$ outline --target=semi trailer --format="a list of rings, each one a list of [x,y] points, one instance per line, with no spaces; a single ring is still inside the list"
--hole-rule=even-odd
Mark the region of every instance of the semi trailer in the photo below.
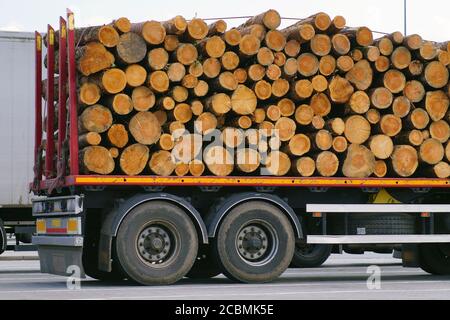
[[[247,283],[275,281],[289,266],[317,266],[324,262],[332,252],[359,254],[366,252],[396,253],[406,267],[420,268],[434,275],[450,274],[450,181],[446,179],[422,178],[363,178],[321,177],[219,176],[185,177],[100,175],[86,175],[79,168],[76,48],[74,14],[68,11],[67,21],[61,17],[58,35],[50,26],[48,31],[47,76],[48,85],[42,89],[42,34],[36,33],[35,165],[36,169],[31,188],[34,193],[33,214],[36,219],[36,234],[32,241],[38,248],[42,272],[65,276],[78,267],[81,273],[100,280],[132,280],[143,285],[172,284],[183,278],[210,278],[223,273],[232,280]],[[59,76],[56,80],[51,66],[55,65],[54,36],[59,37]],[[43,89],[48,100],[47,109],[42,106]],[[58,132],[57,142],[50,134],[46,139],[44,132]],[[52,112],[54,96],[58,104],[58,114]],[[44,110],[48,118],[45,130],[42,126]],[[56,98],[55,87],[60,87]]]
[[[0,57],[4,62],[0,68],[1,79],[0,84],[0,103],[2,111],[2,117],[0,117],[0,137],[3,142],[3,146],[0,154],[0,254],[7,250],[29,250],[34,248],[20,244],[31,244],[31,236],[34,231],[34,221],[31,210],[31,195],[29,189],[29,183],[33,176],[34,113],[32,112],[34,99],[33,95],[34,81],[34,61],[29,57],[33,55],[35,41],[33,33],[15,32],[2,32],[0,34]],[[8,247],[8,239],[15,235],[15,245],[12,241]]]

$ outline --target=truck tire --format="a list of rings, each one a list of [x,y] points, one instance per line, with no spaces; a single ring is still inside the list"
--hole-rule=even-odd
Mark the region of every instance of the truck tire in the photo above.
[[[435,275],[450,275],[450,244],[423,244],[419,245],[419,262],[422,269],[428,273]]]
[[[306,245],[302,243],[297,242],[294,255],[291,266],[298,268],[316,268],[321,266],[327,261],[331,254],[332,250],[332,245]]]
[[[99,259],[97,246],[92,244],[87,243],[83,250],[83,268],[86,275],[96,280],[104,282],[118,282],[123,281],[126,277],[117,265],[117,264],[114,260],[113,264],[113,268],[112,272],[106,272],[99,269],[98,264],[98,259]]]
[[[214,249],[223,272],[230,280],[246,283],[265,283],[277,279],[289,266],[294,255],[295,241],[293,229],[290,222],[280,209],[268,203],[260,201],[252,201],[237,206],[226,216],[221,224],[216,237]]]
[[[4,253],[6,251],[7,243],[7,235],[5,230],[3,224],[2,220],[0,220],[0,255]]]
[[[414,234],[415,232],[416,221],[414,216],[407,214],[390,213],[388,214],[349,214],[348,219],[348,230],[350,235],[358,235],[358,229],[365,228],[365,235],[401,235]]]
[[[176,205],[162,201],[151,201],[138,206],[129,213],[120,226],[116,240],[116,254],[121,267],[129,279],[143,285],[167,285],[175,283],[182,279],[191,269],[196,259],[198,251],[198,236],[194,224],[185,212]]]
[[[199,253],[193,267],[186,276],[187,278],[194,279],[208,279],[213,278],[221,274],[222,272],[212,251],[211,246],[206,245],[200,248]]]

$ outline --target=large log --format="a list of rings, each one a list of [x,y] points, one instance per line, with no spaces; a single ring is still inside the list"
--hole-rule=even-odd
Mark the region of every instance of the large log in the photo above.
[[[166,36],[166,30],[160,22],[154,21],[147,21],[147,22],[135,24],[132,24],[131,31],[135,33],[140,34],[149,45],[154,46],[159,45],[163,43]]]
[[[312,158],[308,157],[302,157],[296,161],[294,166],[293,167],[294,172],[301,176],[302,177],[310,177],[314,175],[316,168],[316,164],[314,160]]]
[[[133,110],[133,102],[131,98],[127,95],[122,93],[121,94],[117,94],[108,98],[106,103],[116,114],[121,115],[126,115],[130,114]]]
[[[370,149],[374,155],[377,159],[385,160],[391,157],[392,154],[394,150],[394,144],[390,136],[384,135],[377,135],[372,137],[371,137],[368,144]]]
[[[373,71],[368,61],[366,60],[361,60],[355,64],[353,68],[346,74],[346,79],[350,81],[354,85],[355,85],[358,90],[366,90],[372,85],[373,77]]]
[[[113,117],[111,111],[107,108],[103,106],[99,105],[95,105],[85,109],[79,118],[79,125],[78,125],[80,133],[93,132],[100,133],[104,133],[110,128],[113,123]]]
[[[438,61],[433,61],[426,65],[423,77],[426,83],[431,87],[435,89],[440,89],[447,85],[449,80],[449,72],[447,67]]]
[[[229,176],[234,169],[234,160],[232,156],[228,150],[220,146],[214,146],[206,149],[203,155],[204,162],[209,170],[213,175],[220,176]]]
[[[366,142],[369,138],[371,133],[371,127],[369,122],[363,117],[359,115],[349,117],[346,121],[345,126],[345,135],[348,141],[353,144],[362,144]]]
[[[114,55],[107,50],[102,44],[95,42],[90,42],[86,46],[78,48],[76,52],[77,59],[77,68],[84,76],[88,76],[109,68],[114,64],[115,60]]]
[[[131,95],[132,103],[132,104],[135,110],[141,112],[147,111],[151,109],[155,106],[156,100],[154,93],[147,87],[143,86],[135,88],[132,92],[132,97]]]
[[[147,52],[147,47],[145,42],[143,38],[137,34],[129,32],[121,35],[119,41],[117,45],[116,52],[118,62],[125,64],[133,64],[141,62],[144,59]]]
[[[333,153],[329,151],[324,151],[319,154],[316,158],[316,167],[319,174],[323,177],[331,177],[335,176],[338,172],[339,166],[339,160],[337,156]]]
[[[279,27],[281,23],[281,19],[280,14],[275,10],[271,9],[254,17],[253,17],[243,24],[241,27],[245,27],[257,24],[261,24],[265,26],[266,28],[270,30],[274,30],[278,28]]]
[[[421,161],[431,165],[435,165],[442,161],[443,160],[445,155],[445,151],[443,145],[437,140],[432,138],[427,140],[420,146],[419,155],[420,162]]]
[[[393,153],[391,158],[392,166],[394,173],[401,177],[407,178],[413,176],[417,170],[419,165],[418,154],[416,150],[412,147],[408,145],[402,145],[400,146],[396,146]]]
[[[430,126],[430,133],[431,137],[437,140],[442,143],[446,143],[449,140],[450,136],[450,128],[449,123],[443,120],[439,121],[433,122]]]
[[[116,94],[122,92],[126,88],[127,84],[127,78],[125,72],[118,68],[112,68],[96,75],[91,79],[105,92],[111,94]]]
[[[447,113],[449,108],[450,102],[449,98],[445,92],[441,91],[431,91],[426,93],[425,107],[430,117],[434,121],[438,121],[443,119]]]
[[[150,160],[149,165],[151,172],[159,176],[168,176],[172,175],[176,168],[176,164],[172,155],[169,151],[162,150],[157,152],[153,153]]]
[[[247,87],[243,85],[239,85],[235,91],[232,96],[231,103],[232,108],[235,113],[239,115],[250,115],[256,110],[257,104],[257,98],[255,94],[252,90]]]
[[[231,99],[227,94],[221,93],[213,95],[213,96],[208,98],[205,102],[205,107],[213,113],[218,116],[226,114],[231,110],[232,106],[231,101]]]
[[[137,87],[142,86],[145,82],[147,78],[147,72],[145,68],[137,64],[132,64],[125,69],[125,72],[128,86],[133,87]]]
[[[131,134],[137,142],[146,145],[152,145],[156,143],[159,139],[161,135],[161,126],[157,118],[153,113],[149,112],[139,112],[132,118],[129,125],[129,129]]]
[[[113,147],[116,147],[120,149],[124,148],[128,143],[129,141],[129,137],[128,132],[123,124],[114,124],[108,131],[107,135],[109,144]]]
[[[295,115],[295,119],[298,124],[304,126],[310,125],[313,119],[314,115],[314,110],[308,105],[303,105],[299,106],[296,110]]]
[[[304,53],[299,56],[297,60],[298,66],[298,71],[301,75],[305,77],[309,77],[314,75],[318,72],[319,68],[319,61],[316,56],[310,53]]]
[[[374,173],[376,160],[372,152],[364,146],[352,144],[348,149],[347,156],[344,162],[343,166],[342,171],[345,176],[349,178],[365,178],[369,177]]]
[[[275,152],[270,152],[266,159],[265,168],[266,169],[269,175],[278,176],[284,176],[290,171],[292,163],[288,155],[282,152],[278,151],[273,151]]]
[[[108,149],[100,146],[91,146],[86,148],[81,151],[80,159],[82,170],[86,173],[93,173],[103,175],[109,175],[114,171],[115,167],[115,163]]]
[[[307,154],[311,149],[311,141],[309,137],[303,134],[297,134],[291,138],[288,145],[287,146],[285,151],[289,154],[293,156],[299,156],[299,157]]]

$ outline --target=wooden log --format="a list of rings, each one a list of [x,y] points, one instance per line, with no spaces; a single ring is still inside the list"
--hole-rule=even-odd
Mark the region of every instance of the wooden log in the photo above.
[[[158,151],[153,154],[150,160],[149,165],[151,172],[159,176],[171,176],[175,170],[176,164],[172,155],[169,151]]]
[[[346,20],[345,17],[338,15],[339,16],[335,16],[331,22],[331,24],[328,30],[326,31],[329,33],[336,33],[345,28],[346,24]]]
[[[285,96],[289,91],[290,89],[290,82],[282,78],[279,79],[277,79],[272,83],[271,87],[272,95],[277,98],[281,98]]]
[[[199,51],[203,53],[203,56],[206,56],[214,58],[218,58],[222,57],[225,52],[226,48],[226,45],[222,38],[218,36],[212,36],[214,37],[207,38],[197,44]]]
[[[212,131],[216,129],[218,125],[218,121],[216,117],[212,113],[206,112],[202,114],[196,119],[194,124],[196,132],[197,133],[205,135],[209,134]]]
[[[167,34],[172,35],[181,35],[186,31],[187,27],[187,22],[185,18],[179,15],[167,21],[162,23],[162,24],[165,29]]]
[[[370,124],[375,125],[379,123],[381,119],[381,115],[379,111],[375,109],[369,109],[365,116],[367,120],[368,120]]]
[[[157,107],[164,110],[169,111],[173,110],[175,108],[176,104],[176,102],[170,97],[162,97],[164,98],[160,98],[156,103]]]
[[[405,96],[400,96],[395,98],[392,106],[393,114],[401,118],[405,118],[410,113],[411,109],[411,101]]]
[[[353,144],[362,144],[366,142],[369,138],[371,133],[371,127],[369,122],[363,117],[359,115],[355,115],[350,117],[346,121],[345,126],[345,130],[344,134],[348,141]]]
[[[379,50],[381,55],[385,56],[389,56],[393,53],[394,49],[394,45],[392,40],[388,37],[384,37],[382,38],[377,40],[375,43]]]
[[[386,72],[388,69],[389,71],[390,63],[391,63],[389,58],[385,56],[380,56],[375,62],[374,66],[376,71],[380,72],[381,73]]]
[[[106,92],[110,94],[116,94],[121,92],[125,89],[127,84],[127,80],[125,72],[120,69],[116,68],[111,68],[101,73],[96,75],[95,77],[91,78],[93,82],[97,84],[102,90],[102,91]]]
[[[168,131],[173,136],[174,140],[178,142],[178,140],[182,138],[184,136],[189,134],[190,133],[186,130],[186,126],[182,123],[178,121],[175,121],[164,125],[164,131]]]
[[[445,151],[447,161],[450,161],[450,142],[448,143],[447,143]]]
[[[90,82],[85,82],[87,83],[82,84],[80,88],[78,96],[79,98],[79,103],[83,104],[88,106],[93,105],[98,103],[101,97],[101,91],[99,87],[94,83]]]
[[[331,149],[332,147],[333,141],[333,137],[331,133],[327,130],[321,129],[323,130],[318,131],[317,133],[311,134],[309,136],[312,142],[312,149],[319,151],[327,151]]]
[[[346,55],[347,56],[341,56],[336,60],[335,64],[339,71],[345,73],[349,72],[354,66],[354,62],[352,58],[350,56]],[[322,72],[321,71],[322,74],[327,75]],[[332,72],[328,74],[329,76]]]
[[[113,117],[111,111],[107,108],[103,106],[96,104],[98,105],[91,106],[85,109],[79,118],[79,123],[78,125],[80,133],[92,132],[99,133],[103,133],[107,131],[111,126],[113,122]]]
[[[233,157],[229,151],[224,148],[220,146],[214,146],[206,149],[203,155],[204,162],[211,173],[216,176],[229,176],[233,172],[234,168],[234,161]]]
[[[278,108],[279,107],[281,115],[284,117],[290,117],[295,114],[296,109],[296,105],[295,104],[291,99],[285,98],[283,99],[281,99],[277,104]]]
[[[275,129],[281,141],[284,142],[288,141],[295,135],[297,127],[296,122],[291,119],[286,117],[282,117],[277,121],[275,125]]]
[[[347,155],[342,168],[343,175],[349,178],[365,178],[370,177],[374,173],[376,160],[374,155],[369,149],[361,145],[351,144],[348,149]]]
[[[242,129],[230,127],[228,127],[223,130],[220,138],[224,146],[228,148],[233,149],[237,148],[242,145],[245,141],[245,133]]]
[[[348,142],[345,137],[341,136],[338,136],[333,139],[332,147],[333,149],[336,153],[344,153],[348,148]]]
[[[257,56],[257,62],[260,64],[264,66],[268,66],[272,64],[273,64],[275,58],[273,53],[272,50],[266,47],[263,47],[259,49]]]
[[[404,36],[401,32],[397,31],[397,32],[392,33],[387,36],[395,45],[399,45],[403,44],[404,40]]]
[[[424,163],[432,165],[436,165],[437,164],[443,160],[445,155],[445,151],[443,146],[442,143],[435,139],[431,138],[423,142],[424,143],[420,146],[419,153],[419,160]]]
[[[186,66],[188,66],[195,62],[198,58],[198,51],[196,47],[190,43],[184,43],[179,45],[174,57],[177,61]]]
[[[228,92],[236,90],[238,86],[238,82],[236,78],[233,73],[232,73],[228,71],[221,73],[216,79],[211,82],[210,83],[210,87],[216,92]]]
[[[203,69],[203,65],[198,61],[196,61],[190,65],[189,68],[188,73],[193,76],[199,78],[203,75],[204,71]]]
[[[209,110],[214,114],[218,116],[226,114],[231,110],[231,98],[227,95],[223,93],[219,93],[219,94],[212,95],[214,96],[208,98],[205,102],[205,107]]]
[[[270,152],[268,156],[267,155],[265,170],[267,171],[268,175],[279,176],[284,176],[290,171],[292,164],[290,159],[289,156],[282,152],[278,151],[273,151],[275,152]]]
[[[210,89],[209,85],[206,81],[202,80],[200,80],[197,85],[192,91],[193,95],[197,97],[204,97],[208,94]]]
[[[238,46],[241,41],[242,36],[240,32],[236,28],[232,28],[224,34],[223,39],[227,44],[227,45],[231,47],[235,47]]]
[[[422,45],[423,41],[422,37],[421,36],[416,34],[411,34],[413,35],[406,36],[403,42],[403,43],[408,49],[413,50],[419,50]]]
[[[291,96],[294,100],[298,101],[299,100],[303,100],[307,99],[311,97],[314,91],[313,85],[312,84],[309,80],[305,79],[295,82],[295,83],[292,87],[291,92]]]
[[[204,106],[202,102],[198,100],[194,100],[190,103],[191,105],[191,110],[193,115],[198,117],[204,113]]]
[[[385,160],[391,157],[392,154],[394,150],[394,145],[393,141],[391,137],[387,135],[376,135],[372,137],[371,137],[368,143],[368,145],[371,151],[377,159]]]
[[[131,33],[126,33],[120,36],[119,43],[117,44],[116,51],[117,61],[122,64],[126,65],[139,63],[145,58],[147,51],[147,47],[145,42],[143,38],[137,34],[130,32]]]
[[[141,112],[143,112],[148,111],[154,107],[156,102],[156,98],[154,94],[148,87],[142,86],[134,89],[132,93],[131,100],[132,98],[132,105],[136,111]],[[167,106],[167,102],[165,102],[163,106]]]
[[[284,51],[287,56],[292,58],[296,58],[299,54],[301,50],[301,46],[300,42],[294,39],[290,39],[292,40],[287,41]]]
[[[331,103],[328,97],[328,96],[323,93],[318,93],[312,96],[311,100],[310,105],[314,111],[315,115],[321,116],[324,117],[330,114],[331,110]]]
[[[317,155],[316,160],[316,164],[317,172],[323,177],[332,177],[336,175],[338,171],[339,167],[339,160],[335,154],[329,151],[324,151]]]
[[[440,120],[440,121],[433,122],[430,126],[430,133],[431,137],[437,140],[442,143],[446,143],[449,140],[450,136],[450,128],[449,124],[445,121],[444,120]]]
[[[282,34],[286,37],[287,40],[295,40],[299,42],[301,44],[308,42],[315,36],[316,32],[313,26],[309,23],[301,22],[301,21],[293,25],[282,30],[281,29]]]
[[[353,62],[358,62],[362,60],[364,57],[364,55],[361,49],[355,48],[350,53],[351,58],[355,61]]]
[[[147,62],[150,69],[154,71],[163,70],[167,65],[169,61],[169,55],[167,51],[163,48],[157,48],[150,51],[149,52],[147,56]]]
[[[154,112],[154,114],[157,118],[161,126],[165,126],[168,120],[168,116],[165,110],[158,110]]]
[[[240,60],[239,56],[235,53],[231,51],[228,51],[224,53],[221,59],[221,61],[222,65],[225,70],[232,71],[238,68],[240,61]]]
[[[383,87],[381,87],[374,89],[370,90],[369,94],[370,96],[372,106],[378,109],[383,110],[387,109],[392,105],[393,101],[394,98],[392,93],[387,89]]]
[[[426,65],[423,77],[425,82],[431,87],[435,89],[440,89],[447,85],[449,81],[449,72],[447,67],[438,61],[433,61]]]
[[[386,162],[382,160],[377,160],[379,161],[376,161],[374,169],[374,176],[378,178],[382,178],[386,177],[388,170],[388,168]]]
[[[180,86],[174,86],[172,90],[169,93],[169,95],[173,98],[175,102],[180,103],[184,102],[188,99],[189,95],[189,92],[186,87]]]
[[[395,94],[399,93],[403,91],[406,85],[406,79],[405,75],[401,72],[395,69],[387,71],[384,75],[383,79],[384,87],[386,88],[390,91]]]
[[[264,80],[260,80],[262,81],[258,81],[254,86],[253,89],[258,99],[264,101],[264,100],[268,100],[272,95],[272,88],[271,84]]]
[[[266,119],[266,111],[262,108],[257,108],[253,114],[252,116],[252,120],[254,123],[259,124],[265,121]]]
[[[204,74],[207,78],[212,79],[216,78],[220,73],[222,67],[220,62],[218,59],[214,58],[209,58],[204,61],[203,66]]]
[[[147,72],[144,67],[141,66],[137,64],[132,64],[125,69],[125,73],[127,81],[128,86],[135,88],[136,87],[142,86],[145,82],[147,78]]]
[[[176,143],[174,149],[172,150],[172,154],[174,157],[175,163],[180,163],[189,164],[193,160],[199,157],[202,151],[203,143],[203,136],[196,134],[185,134],[176,138]]]
[[[425,96],[426,91],[422,83],[416,80],[412,80],[407,82],[403,91],[404,96],[407,98],[413,103],[418,103],[422,101]]]
[[[332,46],[331,40],[329,36],[324,34],[316,34],[311,41],[309,45],[311,52],[320,57],[328,55],[331,52]]]
[[[347,105],[347,109],[346,113],[364,114],[367,113],[371,105],[370,97],[369,97],[365,91],[357,91],[352,94],[352,95]]]
[[[287,55],[282,52],[275,52],[274,55],[274,64],[280,67],[280,68],[284,66],[287,60]]]
[[[245,173],[252,173],[256,171],[260,166],[261,162],[261,157],[257,150],[249,148],[241,148],[237,150],[236,157],[236,164],[239,171]]]
[[[257,98],[255,94],[252,90],[247,87],[243,85],[239,85],[235,91],[232,96],[231,102],[232,108],[235,113],[239,115],[250,115],[256,110],[257,104]]]
[[[175,83],[177,82],[181,82],[183,78],[184,78],[186,74],[186,70],[184,65],[180,63],[173,63],[168,67],[167,74],[170,81]]]
[[[372,85],[373,77],[373,71],[368,61],[366,60],[361,60],[355,64],[353,68],[346,74],[346,79],[356,86],[357,89],[363,91],[368,89]]]
[[[288,58],[285,63],[282,70],[284,78],[291,79],[296,75],[298,70],[297,61],[295,58]]]
[[[117,148],[114,147],[109,149],[109,152],[111,156],[114,160],[119,158],[120,154],[120,152],[118,148]]]
[[[382,117],[379,126],[381,132],[386,135],[390,137],[393,137],[397,135],[401,132],[402,128],[402,122],[401,118],[391,114],[387,114]]]
[[[244,129],[244,130],[248,129],[253,125],[251,117],[247,116],[241,116],[234,119],[230,122],[232,126],[234,126],[238,128]]]
[[[192,111],[190,105],[185,103],[181,103],[175,106],[175,108],[171,114],[172,118],[176,121],[178,121],[184,124],[188,123],[193,117]]]
[[[319,92],[325,92],[328,88],[328,80],[322,75],[316,75],[311,80],[314,91]]]
[[[425,107],[430,117],[434,121],[438,121],[444,119],[444,118],[448,111],[450,102],[449,98],[445,92],[441,91],[431,91],[427,92],[425,102]]]
[[[438,55],[438,49],[435,43],[434,43],[430,41],[424,41],[419,49],[419,50],[418,54],[420,58],[426,61],[430,61],[435,59]]]
[[[339,76],[334,76],[329,85],[329,95],[331,99],[334,103],[341,103],[343,104],[349,102],[349,101],[352,96],[354,92],[354,88],[353,87],[348,80]]]
[[[187,176],[190,172],[190,169],[189,164],[181,163],[177,163],[174,171],[175,175],[179,177],[183,177]]]
[[[259,125],[259,129],[261,137],[268,137],[272,136],[274,132],[275,126],[273,123],[268,121],[264,121]]]
[[[174,52],[178,47],[180,42],[178,36],[174,35],[166,35],[165,39],[164,40],[164,49],[169,52]]]
[[[323,117],[317,115],[315,116],[314,116],[312,120],[311,125],[309,128],[313,131],[324,129],[326,123]]]
[[[365,27],[359,27],[357,28],[344,28],[344,29],[340,31],[340,33],[346,35],[351,41],[360,46],[365,47],[370,46],[374,43],[373,35],[372,31],[369,28]]]
[[[148,77],[147,84],[152,90],[158,93],[164,93],[168,91],[169,89],[170,84],[170,80],[166,72],[162,71],[156,71],[151,73]]]
[[[316,31],[317,32],[323,32],[327,31],[330,27],[332,23],[330,16],[328,14],[321,12],[318,13],[313,15],[305,19],[299,21],[302,24],[308,23],[312,25]]]
[[[205,165],[202,161],[194,159],[194,160],[189,163],[189,172],[192,176],[197,177],[199,177],[203,175],[206,170],[206,166]]]
[[[241,57],[246,58],[253,56],[257,54],[261,46],[261,44],[260,40],[256,37],[252,35],[246,35],[242,37],[242,38],[239,45],[239,51]]]
[[[379,50],[378,47],[374,46],[363,47],[362,50],[363,54],[366,59],[371,62],[375,62],[380,56],[381,55]]]
[[[271,64],[266,70],[266,76],[269,80],[274,81],[275,81],[281,78],[282,74],[280,67],[274,64]]]
[[[412,60],[414,61],[411,61],[407,69],[406,70],[407,75],[410,77],[417,77],[421,75],[422,75],[424,69],[424,65],[421,61],[417,60]]]
[[[138,143],[145,145],[152,145],[156,143],[159,139],[161,135],[161,126],[158,120],[154,114],[150,112],[139,112],[132,118],[129,124],[129,129],[131,134]]]
[[[141,174],[144,170],[147,165],[149,158],[149,149],[147,146],[139,144],[135,144],[126,148],[122,153],[120,159],[120,167],[123,173],[129,176],[135,176]]]
[[[280,31],[276,30],[272,30],[268,32],[267,33],[264,40],[264,41],[267,47],[276,52],[281,52],[285,47],[287,42],[286,38]]]
[[[395,138],[395,143],[398,145],[411,145],[417,147],[418,147],[425,141],[423,133],[419,130],[412,130],[410,131],[406,131],[402,132],[398,135]]]
[[[246,27],[252,25],[259,24],[264,25],[267,29],[272,30],[274,30],[278,28],[281,24],[281,18],[279,13],[275,10],[272,9],[265,12],[255,16],[247,21],[242,25],[242,27]]]
[[[302,157],[296,161],[294,166],[293,167],[294,172],[301,176],[302,177],[312,177],[314,174],[316,170],[316,164],[314,160],[312,158],[308,157]]]
[[[110,96],[106,101],[106,105],[112,109],[116,114],[121,115],[126,115],[130,114],[133,110],[133,104],[132,100],[128,95],[121,93],[122,94],[117,94],[113,96]]]
[[[346,35],[342,34],[335,34],[332,38],[331,40],[333,52],[338,55],[345,55],[349,53],[351,49],[351,45],[350,41]]]
[[[251,81],[256,82],[261,80],[265,77],[266,73],[266,70],[262,65],[258,64],[252,64],[248,69],[248,77]]]
[[[412,60],[411,52],[405,47],[400,46],[402,47],[397,47],[394,51],[391,56],[391,61],[394,67],[400,70],[403,70],[407,68],[410,64]]]
[[[416,108],[409,114],[406,120],[406,124],[408,128],[416,129],[421,130],[425,129],[428,125],[430,121],[430,118],[428,114],[424,109],[420,108]]]
[[[239,84],[243,84],[247,82],[248,78],[248,74],[246,70],[243,68],[238,68],[233,72]]]
[[[439,178],[442,179],[448,179],[450,176],[450,166],[448,163],[444,162],[439,162],[439,163],[431,167],[426,168],[423,172],[425,173],[427,177]]]
[[[267,30],[264,25],[259,24],[256,24],[245,27],[239,27],[238,29],[241,35],[241,36],[250,35],[254,36],[260,40],[262,42],[263,42],[267,33]]]
[[[332,133],[339,136],[344,134],[345,130],[345,122],[340,118],[335,118],[326,122],[326,128]]]
[[[131,23],[129,19],[125,17],[121,17],[115,20],[114,20],[112,24],[116,30],[120,33],[126,33],[131,31]]]
[[[270,105],[265,108],[266,112],[266,118],[271,121],[274,122],[278,121],[281,117],[281,112],[280,108],[276,105]]]
[[[182,86],[188,89],[193,89],[198,85],[199,81],[199,79],[190,74],[187,74],[182,80],[181,85],[182,83]]]
[[[196,41],[203,40],[207,35],[209,31],[208,25],[206,24],[204,20],[196,18],[194,18],[188,22],[187,31],[185,34],[186,38],[191,41]]]
[[[450,65],[450,52],[448,51],[438,50],[437,57],[438,57],[438,61],[442,63],[445,67],[446,66]]]
[[[211,23],[208,27],[208,37],[219,35],[223,35],[226,31],[228,26],[225,20],[218,20],[212,24]]]
[[[112,125],[107,134],[108,142],[112,147],[116,147],[120,149],[125,147],[128,143],[129,141],[129,137],[128,132],[123,124],[115,124],[113,125]]]
[[[100,134],[98,133],[93,132],[89,132],[80,136],[79,137],[78,139],[80,148],[83,149],[86,147],[93,146],[98,146],[102,142],[102,138]]]
[[[294,136],[293,136],[286,147],[286,148],[285,152],[293,156],[302,156],[308,153],[311,149],[311,141],[309,137],[303,134],[298,134]]]
[[[154,21],[147,21],[147,22],[135,24],[132,24],[131,31],[135,33],[140,34],[149,45],[154,46],[159,45],[163,43],[166,36],[166,30],[160,22]]]
[[[316,56],[310,53],[304,53],[299,56],[297,60],[298,66],[298,71],[301,75],[305,77],[309,77],[314,75],[318,72],[319,68],[319,61]]]
[[[80,159],[82,171],[88,174],[91,173],[102,175],[109,175],[114,171],[115,167],[115,163],[108,149],[100,146],[91,146],[86,148],[81,151]]]
[[[308,105],[305,104],[300,106],[296,109],[295,115],[295,119],[296,121],[299,125],[306,126],[311,124],[314,117],[314,110]]]

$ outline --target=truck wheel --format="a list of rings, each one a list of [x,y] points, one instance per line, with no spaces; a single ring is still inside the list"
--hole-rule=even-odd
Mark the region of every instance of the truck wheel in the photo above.
[[[161,201],[153,201],[141,205],[132,210],[124,220],[119,229],[116,240],[116,253],[121,267],[131,280],[144,285],[166,285],[175,283],[182,279],[191,269],[197,256],[198,248],[198,237],[194,224],[184,211],[175,205]]]
[[[331,254],[332,249],[332,245],[305,245],[307,244],[297,242],[296,244],[294,256],[291,265],[298,268],[316,268],[321,266],[327,261]]]
[[[419,259],[421,268],[428,273],[436,275],[450,275],[450,244],[423,244],[419,246]]]
[[[6,232],[3,226],[3,223],[0,219],[0,254],[4,253],[6,251],[7,243],[7,237]]]
[[[213,254],[210,246],[205,246],[199,250],[199,253],[193,267],[186,276],[187,278],[194,279],[208,279],[216,277],[222,273],[216,259]]]
[[[295,244],[294,233],[289,220],[278,208],[268,203],[257,201],[252,201],[238,206],[229,213],[222,222],[215,241],[215,249],[218,261],[224,273],[229,279],[246,283],[263,283],[275,280],[288,268],[294,254]]]

